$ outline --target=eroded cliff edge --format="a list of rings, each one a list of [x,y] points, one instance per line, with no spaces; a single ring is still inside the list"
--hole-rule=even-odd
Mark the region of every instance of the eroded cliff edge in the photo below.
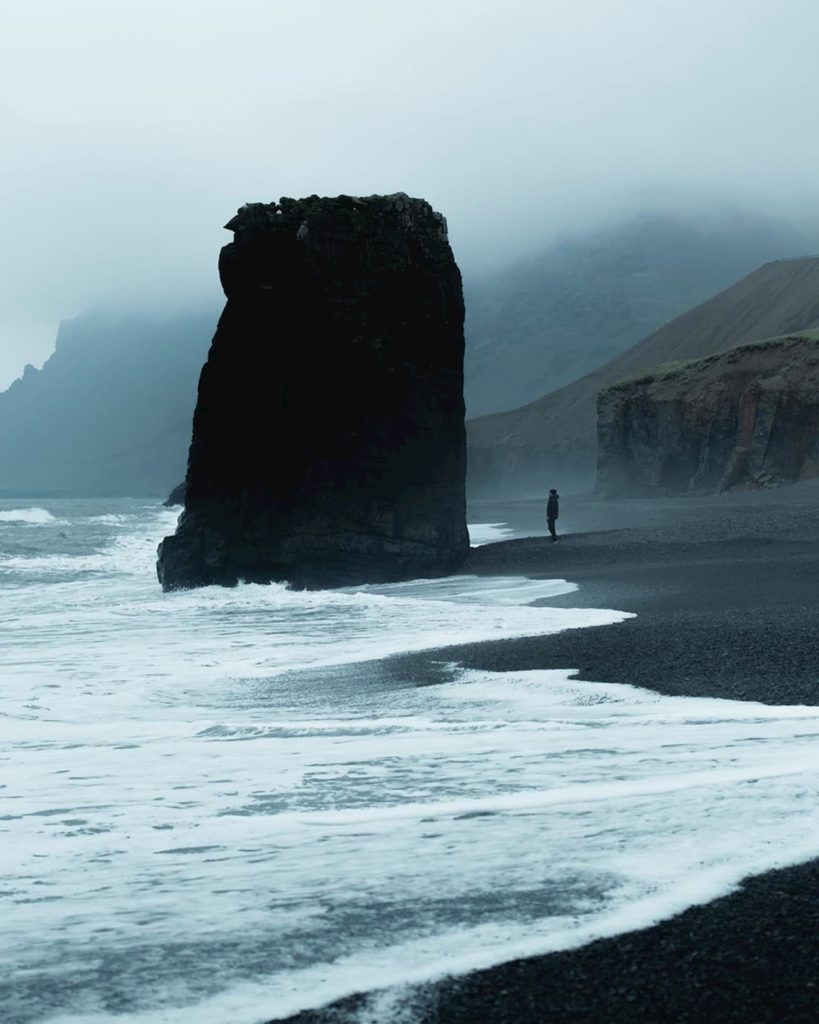
[[[464,314],[461,278],[447,239],[446,222],[425,201],[398,194],[390,196],[282,199],[278,203],[246,205],[226,226],[236,237],[221,252],[219,270],[227,301],[200,379],[187,472],[185,507],[176,532],[160,545],[157,569],[164,589],[252,581],[288,580],[299,586],[328,586],[445,574],[457,568],[469,550],[465,511],[465,444],[463,392]]]
[[[668,365],[602,390],[598,398],[598,492],[607,497],[666,495],[788,482],[819,476],[819,332],[807,332],[743,345],[706,358]]]

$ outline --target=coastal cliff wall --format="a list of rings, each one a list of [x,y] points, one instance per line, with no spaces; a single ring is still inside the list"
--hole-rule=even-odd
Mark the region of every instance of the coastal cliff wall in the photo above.
[[[463,393],[464,315],[461,279],[448,242],[445,220],[425,202],[399,194],[390,196],[289,199],[243,207],[227,226],[236,238],[221,251],[220,276],[228,300],[201,375],[187,470],[185,506],[177,531],[159,547],[158,574],[164,588],[287,579],[296,585],[323,586],[444,574],[457,567],[469,551],[465,515],[465,442]]]
[[[606,497],[666,495],[788,482],[819,476],[819,332],[810,332],[748,344],[702,359],[660,367],[641,376],[617,383],[601,392],[598,399],[598,492]]]

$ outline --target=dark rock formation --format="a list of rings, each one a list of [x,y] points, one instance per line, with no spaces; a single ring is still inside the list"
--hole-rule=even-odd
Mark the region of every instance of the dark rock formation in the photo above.
[[[775,261],[765,265],[706,302],[675,319],[594,372],[517,410],[471,420],[468,424],[470,494],[475,497],[493,497],[517,494],[544,495],[551,485],[563,491],[593,487],[596,453],[596,399],[600,390],[628,376],[647,372],[650,367],[673,360],[701,358],[753,340],[803,331],[819,325],[819,257]]]
[[[185,498],[187,486],[185,480],[173,487],[163,504],[164,507],[168,507],[181,506],[185,504]]]
[[[277,204],[247,204],[227,225],[236,238],[221,251],[220,276],[228,299],[201,376],[188,463],[186,505],[176,532],[159,546],[158,575],[165,589],[247,581],[287,580],[299,586],[327,586],[445,574],[458,567],[468,551],[464,496],[463,305],[460,275],[448,243],[445,220],[425,202],[399,194],[391,196],[283,199]]]
[[[605,497],[666,495],[747,486],[763,486],[819,476],[819,331],[743,345],[708,358],[664,366],[601,391],[598,401],[598,490]]]

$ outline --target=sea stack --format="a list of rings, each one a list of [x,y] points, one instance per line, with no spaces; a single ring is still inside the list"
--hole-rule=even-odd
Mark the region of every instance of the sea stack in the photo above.
[[[286,580],[301,587],[323,587],[443,575],[458,569],[469,548],[465,514],[465,443],[463,390],[464,316],[461,277],[448,242],[445,220],[424,201],[401,194],[386,196],[289,199],[243,206],[227,225],[235,240],[222,249],[218,269],[227,301],[200,379],[186,479],[185,508],[176,531],[159,545],[157,570],[164,589]]]

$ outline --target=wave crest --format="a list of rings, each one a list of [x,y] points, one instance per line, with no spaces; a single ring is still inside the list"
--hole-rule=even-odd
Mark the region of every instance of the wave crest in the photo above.
[[[45,509],[37,507],[5,510],[0,511],[0,523],[23,523],[31,525],[42,525],[54,523],[58,521],[52,514]]]

